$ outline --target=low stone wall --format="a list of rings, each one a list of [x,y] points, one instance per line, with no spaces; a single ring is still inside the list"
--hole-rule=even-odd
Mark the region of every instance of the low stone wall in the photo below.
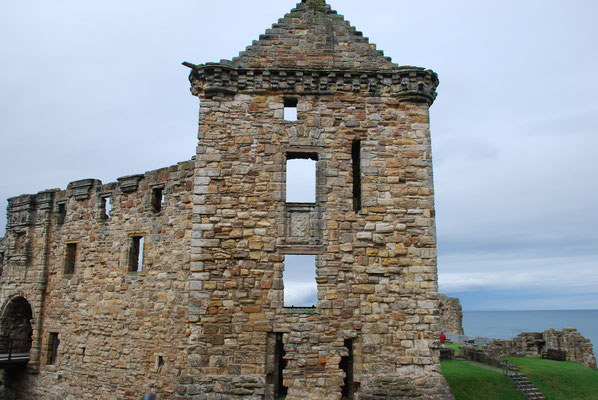
[[[463,346],[460,350],[459,356],[464,359],[478,362],[493,366],[499,368],[503,368],[503,360],[500,359],[487,351],[468,346]]]
[[[446,296],[447,295],[439,294],[439,302],[440,324],[440,330],[446,333],[453,333],[459,335],[464,335],[462,324],[463,313],[459,299]]]
[[[455,353],[454,349],[450,348],[441,348],[440,351],[440,359],[441,361],[450,360],[454,360],[455,358]]]
[[[541,357],[543,353],[549,350],[561,350],[566,352],[566,359],[592,368],[596,368],[596,360],[592,345],[589,339],[584,338],[576,329],[570,328],[566,328],[561,331],[553,329],[542,332],[525,332],[516,337],[509,340],[496,340],[486,345],[485,350],[497,357]]]

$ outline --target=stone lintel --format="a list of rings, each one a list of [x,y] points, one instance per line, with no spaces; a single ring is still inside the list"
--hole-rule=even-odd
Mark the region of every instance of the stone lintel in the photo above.
[[[275,92],[299,94],[328,94],[338,92],[353,92],[368,96],[385,96],[394,97],[401,101],[432,104],[436,97],[436,88],[439,82],[437,75],[433,71],[418,67],[404,66],[391,70],[378,72],[374,71],[346,70],[267,68],[237,68],[225,63],[209,63],[207,64],[194,66],[189,77],[192,86],[191,90],[194,95],[199,96],[203,94],[209,98],[221,93],[225,94]]]

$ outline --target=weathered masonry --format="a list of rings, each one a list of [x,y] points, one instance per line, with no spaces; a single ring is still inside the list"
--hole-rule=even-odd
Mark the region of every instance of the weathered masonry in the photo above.
[[[51,190],[9,199],[7,233],[0,290],[2,335],[22,338],[31,349],[26,372],[6,369],[5,383],[24,398],[137,398],[149,388],[161,399],[449,399],[453,397],[440,373],[437,343],[439,330],[434,203],[428,109],[436,97],[437,75],[428,69],[395,65],[322,0],[304,0],[234,60],[189,66],[192,93],[200,98],[199,142],[195,159],[107,184],[91,179],[71,183],[66,190]]]

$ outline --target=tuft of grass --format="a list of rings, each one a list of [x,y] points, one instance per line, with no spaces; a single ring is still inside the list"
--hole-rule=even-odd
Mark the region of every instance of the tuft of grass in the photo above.
[[[557,361],[534,358],[520,358],[510,357],[506,360],[520,368],[520,372],[528,377],[534,384],[548,399],[555,400],[594,400],[598,399],[598,371],[573,362],[563,361]]]
[[[479,399],[488,400],[524,400],[526,399],[523,393],[517,389],[513,381],[499,372],[480,366],[473,365],[467,362],[450,360],[441,362],[442,373],[451,388],[456,400],[475,400]]]

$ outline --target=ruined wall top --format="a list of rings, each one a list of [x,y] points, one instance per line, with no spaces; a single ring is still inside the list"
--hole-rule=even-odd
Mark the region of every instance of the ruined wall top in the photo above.
[[[464,335],[464,332],[462,324],[463,314],[460,302],[458,298],[449,297],[440,293],[439,296],[440,326],[441,331],[458,334],[459,335]]]

